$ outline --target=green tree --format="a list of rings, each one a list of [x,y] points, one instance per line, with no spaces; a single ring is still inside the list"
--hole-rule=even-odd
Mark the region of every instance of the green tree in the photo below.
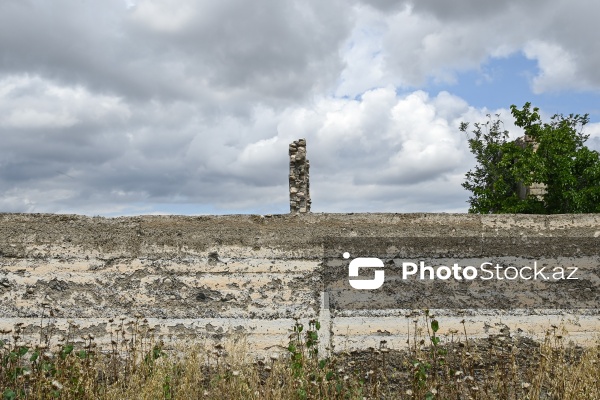
[[[530,140],[521,142],[509,141],[509,132],[503,129],[503,124],[498,115],[493,119],[489,114],[487,123],[474,123],[473,135],[468,140],[470,150],[475,156],[477,163],[474,169],[467,172],[466,179],[462,186],[471,192],[469,213],[533,213],[546,214],[569,213],[589,213],[600,212],[600,154],[587,148],[585,143],[589,136],[583,133],[583,128],[589,121],[588,115],[554,115],[549,122],[542,122],[538,107],[532,109],[530,103],[526,103],[522,109],[518,109],[515,105],[511,105],[511,113],[515,120],[515,125],[522,128]],[[540,196],[530,195],[526,199],[519,198],[519,184],[528,186],[534,183],[545,184],[545,194]],[[461,132],[467,132],[469,124],[463,122],[460,126]]]

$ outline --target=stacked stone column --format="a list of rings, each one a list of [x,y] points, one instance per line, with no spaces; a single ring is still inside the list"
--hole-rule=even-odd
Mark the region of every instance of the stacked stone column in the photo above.
[[[311,204],[309,186],[309,162],[306,157],[306,139],[299,139],[289,145],[290,169],[289,173],[290,213],[305,213],[310,212],[310,206]]]

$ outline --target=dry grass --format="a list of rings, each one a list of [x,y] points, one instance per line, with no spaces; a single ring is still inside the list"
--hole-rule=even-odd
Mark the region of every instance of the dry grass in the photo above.
[[[287,352],[256,359],[248,350],[243,337],[232,338],[225,343],[212,346],[196,343],[177,349],[165,349],[162,343],[155,341],[152,329],[139,317],[131,321],[110,321],[115,327],[110,348],[101,350],[89,334],[77,345],[69,332],[61,346],[51,349],[44,343],[33,345],[21,341],[21,328],[19,324],[9,332],[0,332],[0,395],[4,399],[187,399],[194,398],[217,399],[432,399],[600,399],[600,341],[595,347],[583,349],[566,345],[564,334],[555,327],[550,328],[543,343],[512,336],[508,328],[500,335],[491,336],[486,340],[470,340],[465,331],[438,335],[441,323],[426,311],[415,317],[408,351],[389,350],[383,340],[378,349],[338,354],[330,358],[321,358],[317,351],[319,323],[311,320],[307,327],[297,322],[292,328]]]

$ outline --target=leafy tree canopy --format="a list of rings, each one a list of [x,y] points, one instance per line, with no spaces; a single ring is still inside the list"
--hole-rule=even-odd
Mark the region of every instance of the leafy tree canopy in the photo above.
[[[509,132],[503,129],[503,124],[498,115],[493,118],[489,115],[487,123],[476,123],[468,140],[470,150],[475,156],[477,163],[475,168],[466,173],[466,181],[461,185],[472,193],[469,199],[471,213],[528,213],[547,214],[570,213],[593,213],[600,212],[600,154],[587,148],[585,143],[589,136],[583,133],[583,128],[589,121],[588,115],[554,115],[549,122],[542,122],[538,108],[531,108],[531,103],[526,103],[521,110],[512,104],[511,111],[516,126],[523,128],[526,136],[518,141],[509,141]],[[535,183],[545,185],[545,193],[540,195],[531,194],[522,199],[519,195],[521,185],[529,186]],[[460,126],[461,132],[467,132],[469,124],[464,122]]]

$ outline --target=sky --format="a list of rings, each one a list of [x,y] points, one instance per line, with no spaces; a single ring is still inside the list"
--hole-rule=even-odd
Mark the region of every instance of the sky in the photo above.
[[[0,0],[0,212],[67,213],[107,216],[154,214],[273,214],[289,212],[288,177],[288,143],[305,137],[311,169],[312,212],[467,212],[469,193],[461,187],[466,172],[476,164],[458,124],[485,122],[488,114],[499,114],[514,139],[522,134],[513,124],[509,106],[532,102],[546,119],[556,113],[590,114],[588,147],[600,150],[600,45],[596,31],[600,2],[551,0],[421,0],[417,1],[367,0],[175,0]]]

